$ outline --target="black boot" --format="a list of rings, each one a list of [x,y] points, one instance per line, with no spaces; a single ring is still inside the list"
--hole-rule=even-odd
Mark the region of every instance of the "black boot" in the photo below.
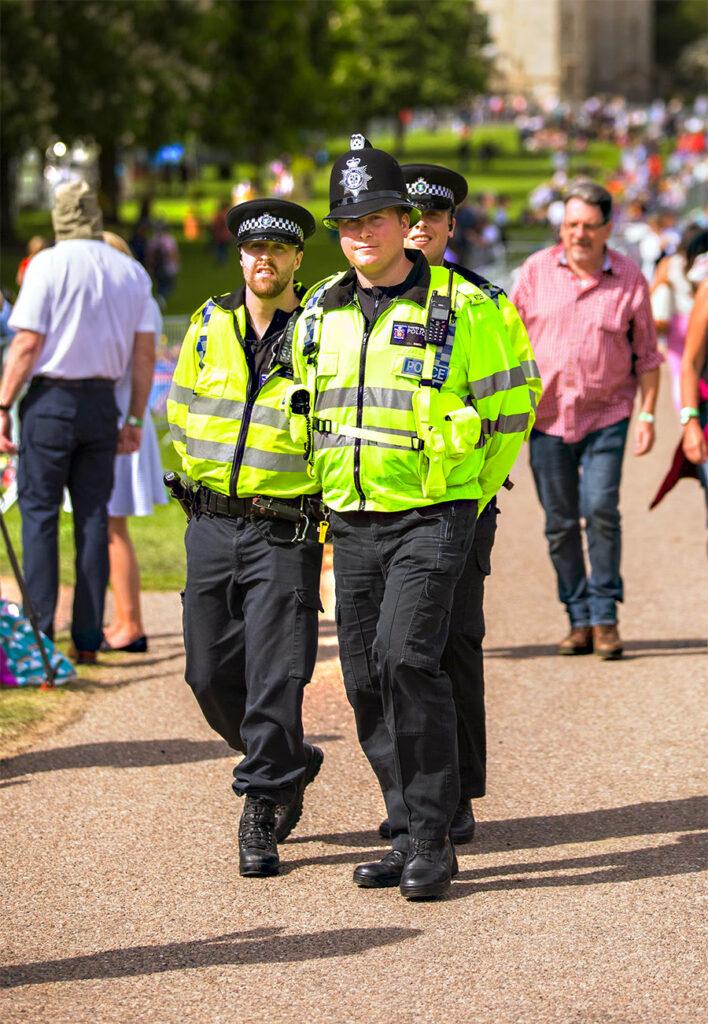
[[[475,831],[475,819],[470,799],[462,798],[459,803],[452,820],[450,830],[450,838],[454,844],[464,844],[472,841]],[[390,820],[386,818],[380,823],[378,831],[381,837],[387,839],[391,837]]]
[[[292,801],[287,804],[277,804],[275,814],[275,834],[278,842],[285,840],[299,821],[303,810],[304,790],[316,777],[322,765],[324,756],[321,749],[313,745],[306,744],[305,748],[308,755],[308,759],[304,773],[300,780],[296,794]]]
[[[459,803],[452,820],[449,834],[453,844],[463,844],[471,842],[475,833],[475,820],[471,802],[468,798],[462,798]]]
[[[451,878],[458,873],[458,865],[453,846],[449,839],[441,840],[428,840],[411,837],[411,844],[407,860],[401,876],[400,889],[402,895],[411,900],[436,898],[444,894],[450,886]]]
[[[392,849],[379,861],[361,864],[356,867],[353,874],[353,880],[359,887],[374,888],[394,887],[399,884],[407,856],[407,852]]]
[[[279,870],[279,858],[274,831],[275,825],[275,805],[272,801],[246,795],[245,806],[240,820],[239,833],[240,875],[246,877],[265,877],[277,875]]]

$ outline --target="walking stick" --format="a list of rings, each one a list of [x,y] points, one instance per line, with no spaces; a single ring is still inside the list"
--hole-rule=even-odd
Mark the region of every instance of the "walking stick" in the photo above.
[[[45,672],[46,681],[42,684],[41,689],[53,688],[55,675],[48,656],[42,641],[42,636],[37,623],[35,612],[28,593],[25,584],[9,535],[2,511],[0,509],[0,531],[2,532],[7,552],[22,598],[24,611],[30,622],[39,650]]]

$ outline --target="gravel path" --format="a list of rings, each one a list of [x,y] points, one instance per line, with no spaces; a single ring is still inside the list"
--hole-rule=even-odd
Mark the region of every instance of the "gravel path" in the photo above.
[[[306,729],[325,751],[324,770],[308,792],[303,820],[282,849],[283,874],[275,880],[239,879],[235,836],[240,806],[231,795],[229,749],[204,725],[182,677],[179,601],[174,595],[149,595],[146,601],[151,650],[145,657],[112,657],[118,684],[92,698],[80,720],[0,765],[3,881],[0,912],[3,962],[0,1014],[5,1022],[218,1024],[478,1022],[482,1024],[697,1021],[705,991],[700,905],[706,811],[699,687],[707,678],[704,564],[703,514],[697,485],[684,481],[656,512],[645,511],[677,439],[665,387],[658,452],[642,461],[627,457],[623,495],[627,601],[621,618],[628,654],[621,663],[556,658],[552,650],[564,631],[525,455],[512,493],[506,494],[489,590],[487,662],[490,739],[490,794],[478,804],[478,839],[460,851],[461,873],[444,902],[408,905],[395,890],[361,891],[351,884],[352,866],[383,849],[375,831],[383,806],[358,745],[339,676],[329,577],[318,669],[305,701]]]

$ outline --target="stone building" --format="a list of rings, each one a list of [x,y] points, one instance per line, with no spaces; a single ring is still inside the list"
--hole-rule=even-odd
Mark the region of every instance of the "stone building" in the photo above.
[[[632,100],[650,99],[653,70],[653,0],[477,0],[478,7],[488,15],[489,31],[494,47],[496,70],[493,87],[510,91],[531,92],[540,97],[552,96],[567,100],[581,100],[594,93],[621,93]]]

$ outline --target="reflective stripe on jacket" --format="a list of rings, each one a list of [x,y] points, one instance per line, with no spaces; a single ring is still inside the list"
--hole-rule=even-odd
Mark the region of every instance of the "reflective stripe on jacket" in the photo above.
[[[244,304],[233,310],[223,308],[215,299],[195,311],[183,342],[167,402],[167,413],[173,444],[181,459],[183,470],[192,481],[203,484],[216,492],[234,497],[246,497],[261,494],[278,497],[294,497],[319,491],[318,485],[308,473],[302,447],[292,442],[283,406],[283,397],[292,384],[291,372],[276,364],[260,387],[252,380],[242,341],[246,330],[246,313]]]
[[[512,346],[500,312],[488,297],[457,274],[452,275],[455,323],[454,341],[446,376],[433,404],[441,407],[445,421],[450,410],[467,406],[477,411],[482,433],[474,449],[445,460],[445,493],[424,493],[430,456],[417,445],[421,424],[416,421],[416,394],[420,392],[425,352],[424,331],[432,292],[448,295],[450,272],[442,267],[426,268],[422,288],[396,298],[368,330],[357,301],[353,271],[338,275],[311,290],[295,331],[294,358],[296,375],[309,389],[315,417],[313,467],[327,504],[337,511],[395,511],[456,499],[479,499],[480,509],[497,491],[509,473],[528,428],[531,406],[526,377]]]

